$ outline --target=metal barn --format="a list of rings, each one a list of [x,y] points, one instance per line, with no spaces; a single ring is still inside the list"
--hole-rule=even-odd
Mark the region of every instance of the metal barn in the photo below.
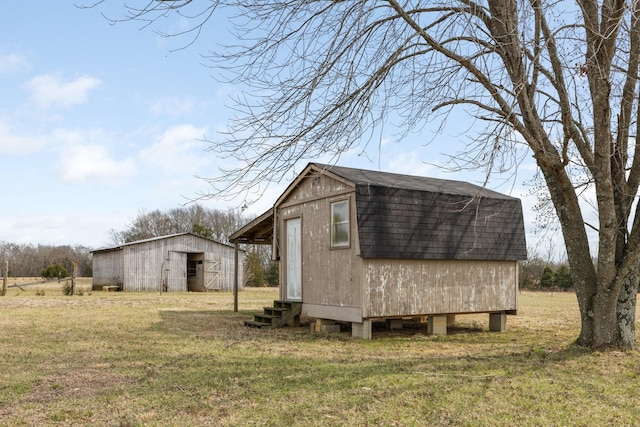
[[[172,292],[191,291],[200,292],[221,290],[222,291],[232,291],[234,286],[234,247],[190,233],[176,234],[143,240],[100,249],[93,251],[93,289],[102,289],[106,286],[113,287],[123,291],[138,292],[152,291],[157,292]],[[239,287],[243,282],[243,269],[239,267]]]
[[[333,321],[351,322],[353,336],[371,338],[372,322],[382,320],[398,328],[406,318],[426,320],[430,333],[446,334],[447,323],[451,324],[456,314],[489,313],[490,330],[505,330],[507,314],[516,314],[518,303],[518,261],[527,258],[521,200],[468,183],[310,163],[277,200],[273,209],[232,235],[232,241],[255,242],[269,234],[275,259],[280,259],[281,300],[301,303],[301,314],[316,319],[316,324],[332,328]],[[258,326],[268,317],[257,315],[253,326]]]

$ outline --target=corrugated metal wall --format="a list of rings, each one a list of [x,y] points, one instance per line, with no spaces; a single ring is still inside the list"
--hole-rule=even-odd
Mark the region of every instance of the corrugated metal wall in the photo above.
[[[104,286],[122,286],[124,275],[123,250],[114,250],[112,251],[101,252],[93,254],[93,287],[96,289],[100,289]]]

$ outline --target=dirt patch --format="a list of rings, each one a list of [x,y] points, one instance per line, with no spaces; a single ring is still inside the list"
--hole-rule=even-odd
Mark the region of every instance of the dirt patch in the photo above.
[[[45,377],[37,384],[32,392],[28,394],[24,400],[27,402],[42,403],[49,402],[52,400],[70,398],[87,398],[95,395],[106,389],[112,388],[120,384],[125,385],[129,382],[120,375],[112,373],[108,371],[108,363],[97,368],[89,369],[85,371],[72,371],[62,374],[56,374]]]
[[[56,402],[62,402],[76,399],[85,402],[89,399],[102,393],[111,391],[115,388],[132,384],[130,380],[121,375],[109,372],[110,364],[100,364],[88,369],[80,371],[70,371],[63,374],[54,374],[44,377],[34,385],[33,390],[9,406],[0,410],[0,418],[28,419],[46,424],[51,422],[51,408],[57,407]],[[62,403],[59,407],[66,408],[68,404]],[[43,408],[49,409],[43,412]]]

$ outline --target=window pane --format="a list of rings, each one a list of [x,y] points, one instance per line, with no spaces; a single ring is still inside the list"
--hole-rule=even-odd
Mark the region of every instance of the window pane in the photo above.
[[[347,244],[349,240],[348,225],[349,224],[336,224],[334,230],[334,239],[333,243],[336,244]]]
[[[342,202],[338,203],[333,203],[333,222],[334,224],[343,222],[347,221],[348,217],[348,209],[347,202]]]

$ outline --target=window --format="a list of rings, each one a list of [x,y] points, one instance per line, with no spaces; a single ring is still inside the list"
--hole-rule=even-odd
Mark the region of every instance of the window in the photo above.
[[[349,231],[350,231],[349,224],[349,204],[347,200],[343,201],[337,202],[331,204],[332,225],[331,228],[331,247],[345,247],[349,246],[349,238],[350,240]]]
[[[201,260],[195,261],[190,259],[187,263],[187,277],[193,277],[197,276],[197,265],[200,265],[204,262]]]

